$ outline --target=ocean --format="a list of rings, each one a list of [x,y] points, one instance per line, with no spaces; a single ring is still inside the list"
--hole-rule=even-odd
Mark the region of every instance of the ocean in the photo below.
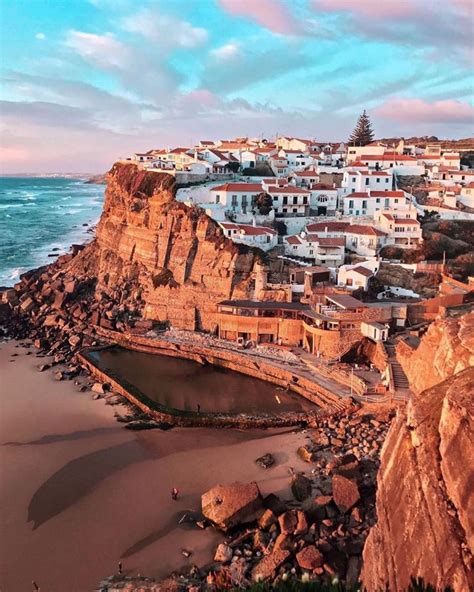
[[[0,286],[12,286],[18,279],[21,273],[55,260],[47,255],[59,255],[68,252],[70,245],[74,243],[81,243],[92,238],[90,228],[97,223],[101,213],[105,187],[104,185],[89,184],[79,179],[67,178],[21,177],[0,177]]]

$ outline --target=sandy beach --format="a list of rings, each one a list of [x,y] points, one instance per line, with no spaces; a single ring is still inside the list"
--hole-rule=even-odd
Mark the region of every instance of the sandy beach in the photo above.
[[[39,373],[36,367],[46,359],[36,357],[36,350],[17,347],[15,342],[0,343],[0,526],[2,534],[0,546],[0,590],[10,592],[30,590],[33,579],[47,592],[86,592],[94,589],[103,577],[115,572],[120,559],[126,573],[164,576],[173,570],[192,564],[202,565],[211,560],[213,549],[222,536],[212,529],[202,530],[177,523],[185,512],[199,510],[201,493],[218,483],[256,480],[263,494],[274,492],[290,500],[288,467],[304,470],[308,468],[296,455],[296,448],[305,442],[306,434],[287,429],[242,431],[233,430],[181,429],[130,432],[113,418],[115,408],[93,400],[90,392],[81,393],[72,382],[56,382],[51,371]],[[266,471],[255,464],[255,458],[268,451],[278,459],[275,467]],[[171,500],[170,491],[175,485],[181,492],[177,503]],[[184,558],[182,549],[192,551],[191,557]]]

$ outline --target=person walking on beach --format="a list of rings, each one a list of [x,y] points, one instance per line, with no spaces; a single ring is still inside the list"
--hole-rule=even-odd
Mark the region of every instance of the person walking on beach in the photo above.
[[[179,491],[176,487],[174,487],[171,492],[171,496],[174,501],[176,501],[178,497]]]
[[[119,560],[118,565],[118,574],[121,575],[122,575],[122,564]]]
[[[39,592],[40,590],[40,588],[37,583],[33,580],[32,582],[33,588],[35,592]]]

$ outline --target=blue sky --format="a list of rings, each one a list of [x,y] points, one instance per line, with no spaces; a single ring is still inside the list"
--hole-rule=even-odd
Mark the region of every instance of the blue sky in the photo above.
[[[361,110],[370,112],[378,136],[423,134],[444,137],[473,136],[473,17],[471,0],[198,0],[3,0],[0,5],[1,37],[1,161],[4,172],[43,171],[95,172],[107,170],[117,157],[158,146],[188,145],[203,138],[226,138],[237,135],[273,136],[276,132],[328,141],[346,140]]]

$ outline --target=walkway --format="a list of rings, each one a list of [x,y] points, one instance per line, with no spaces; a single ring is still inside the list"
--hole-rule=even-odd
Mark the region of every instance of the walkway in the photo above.
[[[387,342],[384,344],[388,355],[388,360],[392,370],[393,379],[395,391],[394,398],[398,400],[409,400],[412,394],[409,387],[409,382],[407,377],[400,364],[396,358],[395,347],[394,343]]]

